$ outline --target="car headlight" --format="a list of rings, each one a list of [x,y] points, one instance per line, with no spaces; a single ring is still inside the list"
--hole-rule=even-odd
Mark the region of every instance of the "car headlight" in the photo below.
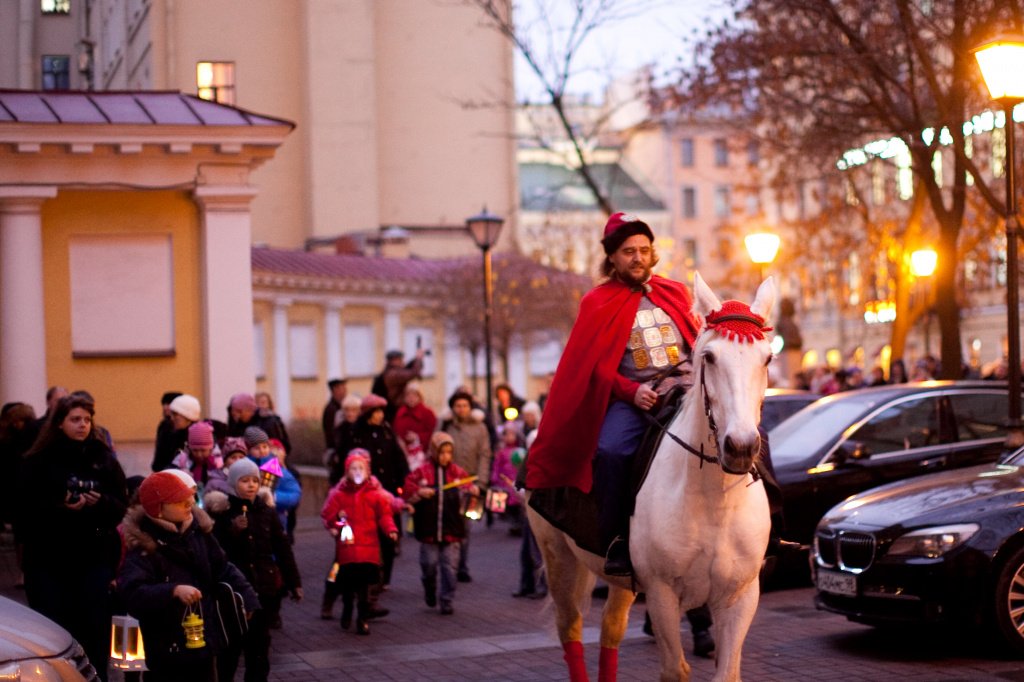
[[[939,557],[963,543],[979,530],[979,526],[975,524],[956,524],[944,526],[920,529],[906,534],[896,539],[888,550],[887,555],[891,556],[895,555],[899,556],[933,558]]]

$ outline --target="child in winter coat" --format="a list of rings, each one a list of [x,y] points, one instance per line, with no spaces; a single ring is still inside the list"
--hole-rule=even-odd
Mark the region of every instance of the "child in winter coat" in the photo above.
[[[220,680],[232,680],[241,654],[245,655],[245,681],[266,680],[269,673],[270,626],[280,614],[282,597],[287,591],[295,601],[302,598],[301,580],[290,543],[275,510],[259,495],[260,473],[254,462],[244,457],[232,464],[228,471],[228,482],[234,492],[228,496],[216,491],[209,492],[205,499],[205,507],[215,521],[214,533],[230,560],[239,566],[258,594],[263,608],[252,620],[241,647],[233,647],[225,652],[218,664],[218,675]]]
[[[139,506],[130,509],[123,523],[124,538],[128,548],[118,581],[119,593],[128,612],[139,619],[146,649],[146,682],[210,682],[216,679],[216,658],[227,645],[222,634],[214,601],[215,585],[224,581],[242,595],[247,615],[259,609],[258,596],[240,571],[229,561],[212,533],[214,523],[204,511],[194,507],[194,491],[176,475],[166,471],[150,474],[139,487]],[[203,617],[205,647],[187,648],[182,623],[188,609],[193,609]]]
[[[431,438],[428,449],[429,461],[408,475],[403,490],[404,499],[413,505],[414,534],[421,544],[420,561],[426,604],[433,609],[440,598],[440,611],[442,615],[452,615],[459,558],[460,542],[466,537],[466,525],[460,509],[460,495],[462,491],[479,494],[479,489],[469,481],[467,472],[453,462],[454,445],[452,437],[444,432],[436,432]],[[439,595],[437,580],[439,566],[441,579]]]
[[[493,461],[490,484],[491,488],[506,492],[508,496],[505,514],[508,521],[512,524],[509,530],[510,534],[521,535],[522,529],[523,509],[516,493],[514,484],[518,471],[518,467],[526,456],[521,433],[515,422],[507,422],[499,428],[501,433],[502,445],[497,452]]]
[[[226,475],[223,470],[224,465],[220,450],[215,443],[214,434],[214,426],[209,422],[197,422],[188,427],[186,447],[179,451],[172,462],[173,466],[190,474],[197,484],[199,494],[201,498],[213,478],[226,483]]]
[[[248,457],[261,468],[273,459],[277,459],[282,474],[273,490],[275,507],[282,525],[287,531],[289,512],[293,512],[300,504],[302,491],[300,483],[294,472],[287,467],[284,461],[285,451],[283,444],[278,441],[279,449],[279,455],[274,454],[272,442],[265,431],[257,427],[248,427],[245,432],[245,441],[248,448]]]
[[[330,492],[321,512],[324,524],[336,541],[336,560],[339,566],[334,587],[342,596],[343,608],[340,622],[343,629],[347,629],[351,623],[354,598],[357,602],[356,634],[369,635],[368,619],[373,616],[387,615],[383,608],[372,614],[369,596],[370,588],[380,581],[381,550],[379,537],[382,531],[393,543],[399,536],[394,520],[395,507],[394,499],[370,473],[370,456],[366,450],[357,448],[350,451],[346,459],[346,475]]]

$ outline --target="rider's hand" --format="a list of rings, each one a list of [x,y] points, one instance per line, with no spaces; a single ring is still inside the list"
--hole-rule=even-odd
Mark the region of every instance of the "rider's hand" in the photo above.
[[[640,409],[646,411],[651,409],[655,404],[658,398],[657,392],[645,385],[641,385],[638,389],[634,397],[634,404]]]
[[[435,493],[435,489],[428,487],[420,488],[418,492],[419,497],[423,499],[429,499],[433,497]]]

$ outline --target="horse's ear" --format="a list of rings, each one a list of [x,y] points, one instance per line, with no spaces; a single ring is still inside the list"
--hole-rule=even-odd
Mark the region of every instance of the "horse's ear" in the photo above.
[[[776,294],[776,288],[774,278],[770,276],[762,282],[758,289],[754,302],[751,305],[751,311],[765,319],[769,320],[775,302]]]
[[[722,303],[704,281],[700,274],[695,272],[694,275],[694,299],[693,312],[702,317],[706,318],[708,314],[721,308]]]

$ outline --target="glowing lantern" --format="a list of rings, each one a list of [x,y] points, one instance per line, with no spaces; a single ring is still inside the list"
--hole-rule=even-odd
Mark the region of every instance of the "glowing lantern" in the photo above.
[[[196,649],[205,647],[206,643],[204,637],[204,623],[201,613],[201,606],[200,604],[198,614],[192,605],[187,605],[185,615],[182,624],[185,636],[185,646],[189,649]]]
[[[269,489],[274,490],[283,474],[279,461],[276,457],[272,457],[260,467],[260,485]]]
[[[139,621],[128,615],[116,615],[112,617],[110,658],[113,666],[121,670],[136,671],[147,670],[145,663],[145,654]]]
[[[479,521],[483,516],[484,508],[480,495],[471,493],[467,493],[462,496],[461,510],[462,514],[468,519],[474,521]]]

